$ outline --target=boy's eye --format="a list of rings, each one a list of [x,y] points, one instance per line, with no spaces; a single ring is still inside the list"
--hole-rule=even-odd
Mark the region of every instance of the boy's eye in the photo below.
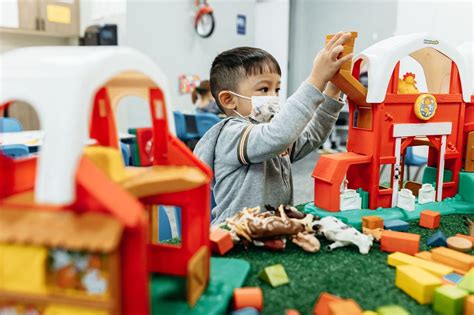
[[[279,93],[280,92],[280,88],[277,88],[276,91],[276,93]]]
[[[268,87],[264,87],[258,90],[265,93],[266,93],[270,90],[269,89]]]

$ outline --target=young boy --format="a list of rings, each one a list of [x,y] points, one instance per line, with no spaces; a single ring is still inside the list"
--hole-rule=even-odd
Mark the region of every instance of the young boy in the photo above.
[[[214,173],[213,190],[216,205],[212,210],[213,224],[221,223],[245,207],[286,204],[293,204],[293,187],[291,169],[291,163],[300,159],[319,147],[326,139],[336,121],[343,104],[338,101],[340,90],[329,81],[344,62],[350,59],[352,55],[337,57],[343,52],[343,46],[350,37],[350,33],[337,33],[315,57],[310,76],[285,103],[280,110],[278,96],[281,72],[278,64],[273,56],[261,49],[246,47],[235,48],[224,52],[217,56],[213,62],[210,75],[211,92],[220,108],[228,117],[210,129],[197,144],[194,153],[203,161],[211,167]]]

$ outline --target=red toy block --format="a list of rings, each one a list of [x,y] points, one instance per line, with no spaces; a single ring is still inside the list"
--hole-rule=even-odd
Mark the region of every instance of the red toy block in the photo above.
[[[420,213],[420,218],[419,225],[426,228],[435,229],[439,227],[440,221],[440,213],[435,211],[427,210],[425,210]]]
[[[337,296],[324,292],[322,293],[321,293],[314,307],[313,311],[313,315],[330,315],[330,309],[329,304],[333,302],[339,301],[343,301],[343,299],[342,299]]]
[[[358,304],[353,300],[352,299],[348,299],[346,300],[338,301],[334,301],[329,303],[330,314],[333,315],[362,315],[362,310]]]
[[[379,228],[384,229],[384,220],[381,218],[377,216],[365,216],[363,217],[362,218],[362,227],[364,227],[370,229],[375,229]]]
[[[229,231],[226,230],[221,228],[217,228],[213,230],[212,230],[210,234],[211,250],[215,253],[220,254],[218,255],[223,255],[231,249],[233,248],[233,243],[232,238]]]
[[[411,255],[413,255],[419,252],[420,235],[411,233],[399,232],[387,230],[383,230],[381,238],[381,250],[388,252],[402,252]]]
[[[234,309],[236,310],[241,309],[247,307],[252,307],[256,309],[260,312],[263,310],[263,293],[260,287],[245,287],[243,288],[237,288],[234,290],[233,299]]]

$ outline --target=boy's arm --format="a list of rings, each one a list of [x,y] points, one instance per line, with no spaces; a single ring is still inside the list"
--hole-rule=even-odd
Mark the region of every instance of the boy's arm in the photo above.
[[[292,147],[290,147],[290,158],[292,162],[301,159],[324,143],[332,130],[338,117],[340,111],[345,104],[325,95],[325,102],[319,106],[312,119],[298,139],[294,143]]]
[[[298,138],[312,118],[318,106],[325,100],[324,96],[316,87],[309,83],[304,82],[282,107],[281,111],[268,123],[259,124],[255,125],[251,124],[247,126],[242,130],[237,148],[237,156],[241,164],[259,163],[274,157],[287,150]]]

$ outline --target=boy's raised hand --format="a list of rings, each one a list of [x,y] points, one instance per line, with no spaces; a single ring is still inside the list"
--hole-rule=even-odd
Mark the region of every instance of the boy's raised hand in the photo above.
[[[312,72],[306,81],[312,84],[321,91],[323,91],[327,83],[338,71],[343,63],[351,59],[353,55],[352,53],[340,58],[337,57],[343,52],[343,46],[351,37],[351,33],[338,32],[335,36],[328,41],[326,45],[316,56],[313,62]]]

